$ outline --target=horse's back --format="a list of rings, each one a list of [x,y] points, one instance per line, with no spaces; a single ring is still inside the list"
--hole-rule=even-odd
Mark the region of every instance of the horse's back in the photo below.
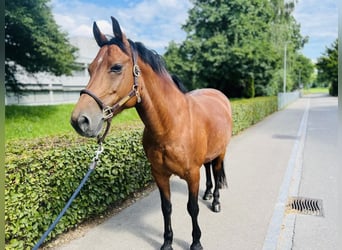
[[[226,119],[227,123],[231,123],[232,115],[231,106],[229,101],[227,97],[221,92],[215,89],[206,88],[204,89],[200,89],[192,91],[187,94],[189,99],[193,102],[195,107],[199,108],[199,111],[205,113],[212,119],[217,119],[221,118]]]

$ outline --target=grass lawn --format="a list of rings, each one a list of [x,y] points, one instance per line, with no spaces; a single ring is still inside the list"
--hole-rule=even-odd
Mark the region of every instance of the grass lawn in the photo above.
[[[70,118],[74,105],[75,104],[64,104],[66,105],[26,106],[6,106],[5,113],[5,136],[6,140],[27,139],[50,136],[53,135],[60,135],[72,133],[76,133],[70,124]],[[124,111],[113,119],[112,127],[118,126],[140,124],[140,119],[135,109],[131,109]]]
[[[74,104],[67,104],[63,105],[29,106],[6,106],[5,113],[5,139],[7,143],[10,140],[20,140],[42,138],[49,136],[78,136],[70,124],[70,119],[71,113],[74,107]],[[144,127],[135,109],[133,108],[124,111],[118,115],[113,119],[110,134],[115,136],[115,131],[130,130],[131,128]],[[251,107],[256,102],[264,102],[266,98],[275,98],[273,97],[260,97],[249,100],[232,99],[231,103],[233,107],[233,116],[240,117],[241,121],[237,122],[234,126],[237,128],[236,133],[241,130],[241,126],[238,126],[239,123],[246,124],[244,116],[241,112],[249,112],[247,107]],[[237,110],[241,109],[240,115],[234,114],[234,106]],[[246,108],[241,108],[241,105],[246,105]],[[247,121],[248,124],[251,121]]]
[[[328,94],[329,93],[329,89],[327,88],[312,88],[308,89],[303,89],[303,94],[313,94],[320,93],[324,93]]]

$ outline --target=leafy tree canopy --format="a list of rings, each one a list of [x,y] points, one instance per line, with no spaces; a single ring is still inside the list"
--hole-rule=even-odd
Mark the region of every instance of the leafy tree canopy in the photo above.
[[[299,26],[291,15],[294,5],[288,4],[284,5],[284,1],[273,0],[193,0],[193,7],[189,12],[189,17],[183,28],[187,33],[186,41],[180,44],[171,42],[164,56],[169,69],[180,76],[189,88],[210,87],[219,89],[231,97],[252,97],[256,95],[275,95],[282,80],[276,77],[282,67],[283,50],[285,42],[291,43],[289,53],[294,53],[302,47],[306,40],[300,36]]]
[[[295,59],[293,68],[291,72],[292,74],[292,80],[293,78],[295,82],[294,84],[294,88],[300,88],[304,87],[307,88],[311,85],[314,80],[313,78],[315,67],[313,63],[312,63],[310,59],[301,54],[297,54]]]
[[[330,86],[330,94],[334,96],[338,96],[338,39],[336,39],[330,47],[327,47],[325,53],[318,59],[317,64],[317,68],[318,72],[317,81],[326,85]]]
[[[5,77],[6,89],[18,92],[20,91],[20,86],[15,77],[16,72],[19,70],[18,65],[25,69],[29,73],[36,73],[42,71],[47,71],[57,75],[65,74],[70,75],[72,71],[77,68],[74,62],[77,49],[71,45],[68,41],[66,33],[61,32],[54,20],[49,6],[48,5],[49,0],[13,0],[6,1],[5,16]]]

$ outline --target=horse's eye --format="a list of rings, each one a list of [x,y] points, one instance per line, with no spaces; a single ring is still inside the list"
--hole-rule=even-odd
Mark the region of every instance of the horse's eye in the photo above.
[[[121,73],[122,69],[122,65],[120,64],[116,64],[110,68],[110,72],[119,73]]]

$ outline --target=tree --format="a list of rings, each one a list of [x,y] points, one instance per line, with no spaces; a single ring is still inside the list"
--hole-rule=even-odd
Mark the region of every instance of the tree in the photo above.
[[[66,33],[61,32],[54,20],[50,9],[48,6],[48,0],[13,0],[6,1],[5,18],[5,79],[6,89],[19,93],[21,90],[21,84],[16,81],[16,73],[23,69],[29,73],[36,73],[42,71],[47,71],[59,76],[63,74],[70,75],[72,71],[78,68],[74,62],[77,49],[71,45],[68,41]]]
[[[297,0],[291,0],[287,1],[279,0],[270,0],[274,14],[271,26],[271,40],[273,44],[277,49],[277,53],[283,61],[280,66],[275,72],[273,80],[272,79],[274,85],[278,85],[278,91],[283,91],[284,73],[284,63],[285,51],[286,53],[286,90],[291,91],[299,87],[299,83],[298,83],[302,70],[298,70],[298,67],[302,68],[298,61],[305,63],[309,68],[304,70],[312,69],[309,59],[299,53],[300,49],[308,42],[308,37],[302,37],[300,33],[300,26],[296,21],[292,14],[294,10]]]
[[[325,52],[320,58],[319,57],[316,65],[318,71],[317,80],[322,83],[328,84],[330,86],[329,91],[331,96],[337,96],[338,94],[338,39],[337,39],[332,43],[331,47],[327,47]]]
[[[254,96],[254,88],[258,95],[264,94],[257,91],[263,89],[272,76],[273,67],[277,64],[278,59],[275,53],[275,49],[269,41],[268,32],[270,28],[269,20],[271,20],[272,12],[268,1],[260,0],[246,1],[248,0],[213,1],[197,0],[193,2],[194,6],[189,12],[189,17],[187,23],[182,27],[187,33],[186,41],[178,47],[179,51],[179,56],[177,64],[170,56],[172,51],[173,56],[177,55],[174,43],[166,53],[165,57],[168,64],[177,71],[176,65],[183,61],[183,66],[179,68],[177,73],[193,76],[188,83],[188,87],[213,87],[221,90],[229,96],[238,97],[243,96],[250,97]],[[267,49],[268,53],[264,53]]]
[[[303,87],[307,88],[312,84],[313,80],[313,76],[315,68],[314,64],[312,63],[310,59],[301,54],[298,54],[294,60],[294,64],[291,76],[294,82],[294,84],[293,88],[297,89]]]
[[[287,6],[288,11],[278,11],[278,3],[285,9],[284,2],[276,0],[271,1],[267,0],[193,0],[193,7],[189,12],[187,23],[182,27],[187,33],[186,40],[180,44],[171,43],[164,56],[170,70],[181,76],[185,76],[184,80],[188,88],[211,87],[219,89],[231,97],[250,97],[264,95],[272,95],[276,94],[282,79],[275,77],[282,68],[283,49],[279,49],[279,41],[290,40],[293,54],[303,42],[299,32],[299,28],[291,14],[291,4]],[[281,26],[286,27],[284,22],[288,22],[289,30],[284,29],[277,35],[273,32]]]

